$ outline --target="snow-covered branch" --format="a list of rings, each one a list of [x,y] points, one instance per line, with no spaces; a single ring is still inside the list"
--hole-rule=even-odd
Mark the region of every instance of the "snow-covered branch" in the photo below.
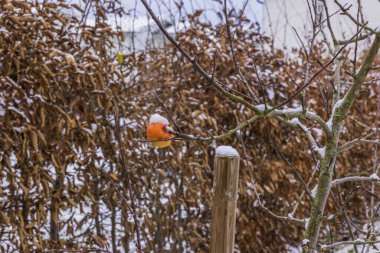
[[[305,234],[306,239],[310,241],[313,249],[306,252],[312,252],[317,243],[320,230],[322,223],[320,216],[324,211],[331,187],[331,178],[338,153],[337,146],[342,127],[343,121],[346,117],[352,105],[356,100],[360,89],[365,80],[379,50],[380,46],[380,35],[377,34],[374,39],[371,46],[366,55],[360,68],[360,69],[354,77],[354,82],[342,99],[340,99],[335,103],[331,117],[328,121],[328,125],[331,130],[326,142],[325,156],[321,162],[321,165],[316,196],[312,207],[310,219]],[[356,37],[361,30],[354,36]]]
[[[270,111],[270,106],[267,106],[268,110],[265,110],[265,105],[257,105],[254,110],[258,112],[258,114],[248,120],[243,122],[235,128],[223,134],[215,136],[204,137],[187,134],[180,133],[173,130],[168,130],[173,134],[186,140],[196,140],[203,141],[220,140],[228,137],[260,118],[269,117],[275,117],[284,120],[279,117],[293,118],[293,125],[297,120],[301,124],[297,118],[309,119],[314,121],[320,124],[325,132],[329,133],[329,128],[324,120],[314,113],[313,112],[305,111],[300,107],[294,108],[290,108],[283,110],[276,110]],[[316,142],[311,134],[310,130],[305,127],[304,125],[300,126],[297,124],[303,131],[306,131],[307,137],[312,143],[312,147],[314,152],[316,152],[317,156],[319,159],[323,157],[323,149],[318,147]]]
[[[314,152],[318,159],[322,159],[324,155],[324,148],[320,148],[317,143],[311,132],[309,128],[308,128],[300,122],[298,118],[293,118],[292,120],[288,121],[286,121],[279,117],[278,119],[279,119],[288,125],[292,126],[292,127],[301,129],[305,134],[310,144],[310,147],[313,152]]]
[[[307,111],[309,110],[304,110],[301,106],[294,108],[289,108],[281,110],[275,109],[274,110],[269,106],[267,104],[267,109],[265,109],[265,105],[258,105],[257,104],[256,109],[267,117],[278,117],[278,116],[290,118],[299,118],[312,120],[320,125],[325,133],[328,134],[330,133],[330,128],[327,123],[326,121],[325,121],[318,115],[313,112]]]
[[[366,241],[362,239],[357,239],[353,241],[343,241],[335,243],[328,245],[321,245],[321,249],[326,249],[324,250],[335,248],[339,246],[346,245],[346,244],[357,245],[374,244],[380,242],[380,240],[372,241]]]
[[[380,182],[380,179],[377,174],[372,174],[372,175],[367,177],[363,176],[357,176],[347,177],[336,179],[331,182],[331,186],[333,187],[339,184],[340,184],[348,182],[366,181],[371,182]]]

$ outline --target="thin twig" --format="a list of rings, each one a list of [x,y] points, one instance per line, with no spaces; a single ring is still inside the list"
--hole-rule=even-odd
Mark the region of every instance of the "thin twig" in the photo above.
[[[372,244],[379,243],[380,241],[380,240],[372,241],[365,241],[361,239],[358,239],[354,241],[343,241],[328,245],[324,245],[320,248],[327,249],[336,248],[336,247],[348,244],[357,245],[361,245]]]
[[[339,152],[341,152],[345,150],[347,150],[353,147],[354,145],[359,144],[369,144],[380,145],[380,140],[374,140],[358,139],[354,139],[354,140],[347,142],[343,144],[339,147]]]
[[[164,109],[166,113],[169,117],[171,120],[171,121],[179,132],[182,132],[180,128],[177,124],[173,117],[172,116],[169,112],[165,105],[160,99],[155,90],[153,90],[153,92],[156,98],[160,104],[163,109]]]
[[[242,73],[237,59],[234,47],[233,40],[230,29],[229,21],[228,16],[227,6],[227,2],[228,1],[224,0],[224,13],[226,21],[227,38],[228,38],[229,45],[233,60],[236,71],[239,76],[241,80],[245,86],[250,96],[258,102],[259,101],[258,99],[252,90],[246,78]]]
[[[123,146],[122,143],[120,129],[120,122],[119,118],[118,109],[116,105],[114,105],[114,110],[115,128],[115,132],[121,158],[121,165],[125,173],[126,178],[127,186],[131,200],[132,215],[133,215],[135,229],[137,242],[136,245],[139,252],[142,252],[141,247],[141,243],[139,227],[136,210],[135,197],[134,193],[132,189],[132,183],[129,172],[128,171],[126,163],[125,151]]]
[[[165,36],[177,49],[194,67],[197,71],[199,73],[210,83],[221,93],[230,99],[236,102],[240,103],[257,112],[257,110],[254,105],[247,101],[241,97],[233,94],[229,92],[222,88],[220,84],[221,82],[217,80],[211,75],[206,72],[198,62],[195,57],[190,56],[190,55],[167,31],[163,25],[155,14],[146,0],[141,0],[146,9]]]
[[[345,15],[351,19],[355,24],[363,29],[367,30],[372,34],[379,34],[376,31],[366,26],[368,22],[362,24],[353,17],[348,11],[349,9],[352,5],[351,4],[348,8],[344,8],[337,0],[334,0],[334,1],[339,7]]]
[[[272,110],[276,109],[288,103],[302,91],[311,84],[314,79],[324,70],[332,63],[334,62],[335,58],[337,58],[340,54],[353,39],[360,33],[362,29],[352,37],[337,53],[328,63],[321,68],[311,77],[309,81],[305,84],[292,95],[287,99],[283,102],[276,106],[271,109]]]
[[[256,188],[255,181],[253,184],[253,189],[257,198],[255,207],[259,208],[259,210],[260,210],[267,214],[274,219],[287,222],[300,226],[304,226],[305,222],[305,221],[291,217],[280,216],[272,212],[272,211],[265,207],[260,198],[260,196]]]

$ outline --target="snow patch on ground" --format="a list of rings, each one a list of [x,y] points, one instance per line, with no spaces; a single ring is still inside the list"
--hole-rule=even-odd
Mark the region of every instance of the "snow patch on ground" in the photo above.
[[[219,156],[237,157],[239,156],[239,152],[238,154],[237,150],[230,146],[218,146],[216,149],[216,155]]]

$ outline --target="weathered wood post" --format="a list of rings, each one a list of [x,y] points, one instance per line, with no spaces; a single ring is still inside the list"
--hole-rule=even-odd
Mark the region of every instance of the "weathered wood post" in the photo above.
[[[214,179],[213,183],[214,193],[212,207],[211,239],[211,253],[233,253],[234,248],[236,213],[238,183],[239,171],[239,154],[235,149],[229,146],[219,146],[216,151],[216,155],[214,165]]]

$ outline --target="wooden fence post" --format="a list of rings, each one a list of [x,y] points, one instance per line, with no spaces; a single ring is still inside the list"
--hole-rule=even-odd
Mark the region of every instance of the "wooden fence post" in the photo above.
[[[231,147],[227,147],[234,152],[230,152],[224,153],[217,150],[214,165],[214,180],[213,184],[214,192],[212,208],[211,239],[211,253],[233,253],[234,248],[236,213],[238,183],[239,171],[239,156],[236,150]]]

